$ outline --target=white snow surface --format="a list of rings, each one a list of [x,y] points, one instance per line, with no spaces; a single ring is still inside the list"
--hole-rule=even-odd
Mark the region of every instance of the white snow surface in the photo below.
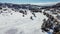
[[[43,20],[44,18],[49,19],[44,15],[42,14],[44,13],[35,13],[37,17],[34,17],[31,12],[28,10],[27,12],[28,14],[24,16],[26,17],[22,17],[23,14],[21,13],[12,11],[11,13],[13,13],[11,16],[10,13],[4,13],[0,14],[0,34],[48,34],[45,32],[43,33],[41,29],[41,24],[42,26]],[[33,19],[35,20],[31,20],[30,17],[30,16],[33,16]]]

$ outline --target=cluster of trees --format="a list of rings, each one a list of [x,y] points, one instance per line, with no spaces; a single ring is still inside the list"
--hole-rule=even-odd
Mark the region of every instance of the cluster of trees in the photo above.
[[[53,16],[51,16],[51,15],[47,14],[44,12],[44,15],[46,15],[48,18],[47,20],[45,19],[43,20],[43,23],[41,29],[42,29],[42,31],[45,31],[45,32],[50,32],[50,30],[53,30],[51,31],[52,34],[57,34],[58,33],[60,34],[60,23],[59,22],[58,23],[56,19],[55,20]],[[52,31],[54,31],[52,32]]]

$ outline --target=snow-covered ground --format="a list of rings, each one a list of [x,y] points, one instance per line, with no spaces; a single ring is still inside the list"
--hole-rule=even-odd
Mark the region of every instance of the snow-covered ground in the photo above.
[[[18,12],[11,11],[12,15],[9,14],[11,13],[4,13],[0,14],[0,34],[48,34],[45,32],[43,33],[41,30],[41,26],[43,22],[43,20],[44,18],[49,19],[44,15],[42,14],[44,13],[35,13],[37,17],[34,17],[30,11],[28,10],[27,12],[28,14],[24,16],[26,17],[22,17],[23,14]],[[32,15],[34,20],[31,20],[30,18]]]

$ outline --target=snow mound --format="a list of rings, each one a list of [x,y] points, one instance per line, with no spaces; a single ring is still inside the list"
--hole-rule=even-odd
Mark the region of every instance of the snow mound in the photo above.
[[[41,26],[43,22],[43,19],[46,18],[46,19],[48,18],[44,15],[42,14],[44,13],[38,13],[40,12],[36,13],[35,12],[36,17],[33,16],[30,10],[27,10],[27,15],[23,15],[26,17],[21,16],[24,14],[10,10],[6,10],[8,11],[4,11],[1,15],[0,13],[0,34],[48,34],[45,32],[43,33],[41,29]],[[33,20],[30,19],[31,15],[33,19]],[[11,14],[12,12],[12,16]],[[10,12],[9,13],[9,11],[10,11]]]

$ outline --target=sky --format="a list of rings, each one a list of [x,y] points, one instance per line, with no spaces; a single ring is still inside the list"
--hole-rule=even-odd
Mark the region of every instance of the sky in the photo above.
[[[59,2],[60,0],[0,0],[0,2],[5,3],[40,3],[51,2]]]
[[[52,4],[58,2],[60,2],[60,0],[0,0],[1,3],[10,3],[21,4],[19,3],[26,4],[24,3],[30,4],[28,3],[36,4],[39,3],[37,4],[41,4],[44,3],[42,4],[48,3]]]

